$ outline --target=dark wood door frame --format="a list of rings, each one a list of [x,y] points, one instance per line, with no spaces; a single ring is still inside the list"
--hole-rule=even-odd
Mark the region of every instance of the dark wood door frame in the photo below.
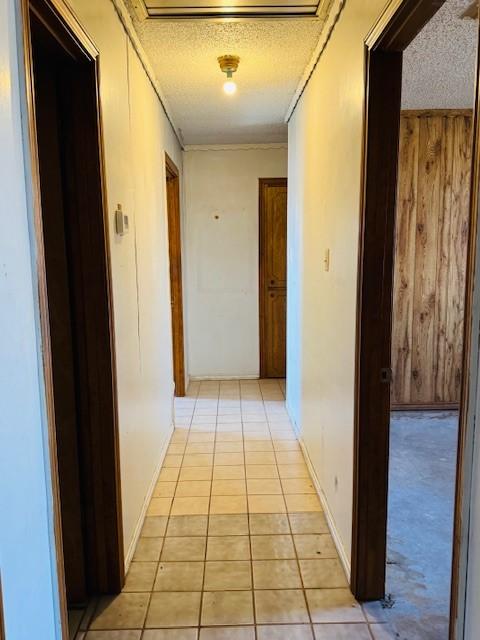
[[[266,325],[267,319],[266,300],[267,290],[266,274],[267,270],[265,250],[265,188],[272,186],[286,187],[288,184],[288,178],[259,178],[259,347],[260,377],[264,378],[268,377],[266,352],[267,332]]]
[[[74,150],[69,161],[78,181],[69,182],[69,205],[80,247],[74,278],[77,295],[78,320],[81,324],[82,341],[79,345],[81,381],[85,396],[80,409],[84,419],[82,432],[86,528],[89,548],[88,577],[91,590],[96,593],[115,593],[121,590],[124,580],[123,536],[119,460],[117,394],[109,244],[98,82],[98,51],[63,0],[21,0],[21,15],[25,71],[24,106],[27,116],[24,133],[28,145],[31,183],[30,204],[33,221],[42,348],[43,370],[46,399],[46,416],[53,497],[54,530],[62,630],[62,637],[68,638],[60,499],[55,426],[54,394],[47,285],[42,221],[41,186],[35,112],[34,72],[31,30],[31,19],[42,22],[79,67],[71,81],[72,121],[66,133]]]
[[[360,227],[357,314],[354,467],[351,588],[359,600],[375,600],[383,597],[385,586],[390,402],[392,297],[393,277],[393,263],[402,66],[402,52],[441,6],[444,0],[393,0],[366,39],[364,142],[362,165],[363,185]],[[477,211],[479,135],[478,116],[478,80],[474,133],[471,209],[469,251],[466,284],[464,370],[460,419],[452,577],[452,597],[450,627],[450,637],[455,639],[458,603],[463,596],[459,589],[460,559],[466,534],[462,513],[469,496],[465,494],[464,460],[467,437],[467,413],[470,364],[472,301]]]
[[[184,344],[183,297],[182,266],[181,218],[180,207],[180,181],[178,168],[170,157],[165,153],[166,186],[167,196],[168,237],[169,243],[170,281],[172,333],[173,367],[174,372],[175,396],[180,397],[185,396],[185,367]]]

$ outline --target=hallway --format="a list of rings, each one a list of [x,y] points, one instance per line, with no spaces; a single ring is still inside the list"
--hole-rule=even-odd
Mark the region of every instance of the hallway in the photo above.
[[[97,603],[91,620],[84,621],[83,627],[92,631],[77,633],[76,640],[274,640],[367,640],[384,638],[382,625],[368,625],[362,607],[352,599],[336,550],[300,448],[285,408],[283,380],[192,382],[187,397],[175,401],[175,430],[170,443],[122,594],[114,598],[104,598]]]

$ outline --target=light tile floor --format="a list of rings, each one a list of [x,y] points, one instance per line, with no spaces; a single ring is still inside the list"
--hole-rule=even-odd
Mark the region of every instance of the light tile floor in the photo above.
[[[391,636],[376,617],[372,618],[352,597],[320,504],[285,407],[283,380],[203,382],[191,384],[187,397],[175,400],[175,427],[122,594],[112,598],[101,598],[86,613],[77,640],[382,640]]]

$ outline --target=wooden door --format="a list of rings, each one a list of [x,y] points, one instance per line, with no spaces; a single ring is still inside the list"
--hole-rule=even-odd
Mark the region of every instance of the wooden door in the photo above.
[[[259,218],[260,280],[259,284],[260,298],[260,374],[262,378],[284,378],[286,374],[286,313],[287,277],[287,178],[273,178],[271,179],[260,179]]]
[[[170,270],[171,309],[172,317],[172,339],[175,395],[180,397],[185,395],[184,339],[183,320],[182,262],[181,257],[181,227],[180,208],[179,175],[178,169],[166,153],[166,178],[169,248]]]

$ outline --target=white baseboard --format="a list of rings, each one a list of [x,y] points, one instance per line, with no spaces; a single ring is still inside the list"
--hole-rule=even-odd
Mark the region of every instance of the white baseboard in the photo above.
[[[350,584],[351,572],[351,567],[350,560],[346,552],[327,501],[326,497],[322,489],[309,455],[303,439],[296,433],[309,471],[326,517],[327,523],[346,575],[348,581]]]
[[[125,559],[125,573],[127,573],[133,557],[144,523],[148,507],[152,497],[170,442],[174,428],[173,424],[172,424],[168,433],[160,454],[159,460],[146,495],[138,521],[131,541],[128,548]]]
[[[190,375],[190,382],[199,381],[217,381],[240,380],[258,380],[260,375],[256,374],[254,375],[236,375],[222,376],[216,375],[208,376],[196,376]]]

